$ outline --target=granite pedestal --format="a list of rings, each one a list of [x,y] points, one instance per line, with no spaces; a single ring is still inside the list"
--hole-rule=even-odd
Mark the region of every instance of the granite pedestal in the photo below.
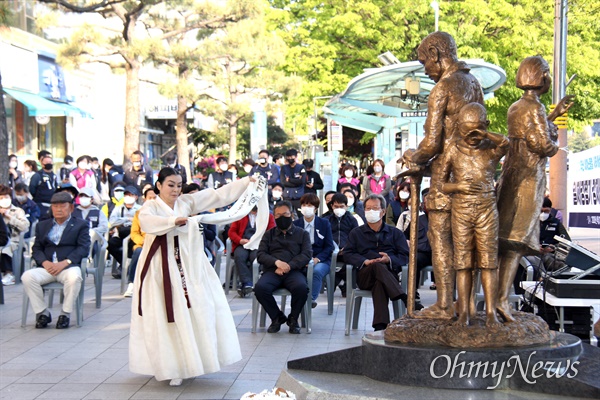
[[[465,389],[469,390],[492,389],[510,389],[576,397],[600,398],[600,349],[582,344],[579,338],[568,334],[552,332],[552,343],[539,346],[484,349],[469,349],[463,350],[454,348],[395,344],[384,342],[382,332],[365,335],[362,346],[290,361],[287,368],[292,372],[298,370],[360,375],[379,381],[400,385],[442,389]]]

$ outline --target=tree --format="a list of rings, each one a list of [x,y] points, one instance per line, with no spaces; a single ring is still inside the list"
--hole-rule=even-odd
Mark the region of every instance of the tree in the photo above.
[[[588,133],[583,130],[572,134],[568,138],[568,145],[569,153],[577,153],[588,149],[592,147],[592,142],[589,137]]]
[[[6,111],[3,94],[4,94],[2,83],[2,78],[0,73],[0,184],[7,185],[9,180],[9,175],[8,142],[8,131],[6,117]],[[0,3],[0,29],[5,29],[11,18],[11,13],[7,3]]]
[[[311,114],[312,98],[316,96],[333,95],[342,91],[350,80],[368,68],[379,66],[377,55],[389,50],[401,61],[417,60],[416,49],[423,38],[434,30],[434,13],[427,0],[343,0],[290,2],[286,0],[269,0],[277,10],[278,31],[291,49],[282,70],[306,79],[302,93],[293,103],[287,104],[291,114],[301,121]],[[486,104],[493,130],[506,132],[506,114],[509,106],[521,96],[522,92],[514,86],[514,79],[518,65],[527,56],[541,54],[551,64],[553,47],[553,0],[465,0],[454,2],[440,2],[440,30],[449,32],[457,40],[459,58],[482,58],[486,61],[499,65],[507,72],[507,81]],[[600,81],[600,23],[596,17],[600,11],[600,3],[592,0],[570,0],[569,4],[568,75],[579,74],[567,92],[578,95],[577,104],[570,112],[570,126],[589,124],[589,120],[600,114],[600,94],[596,89]],[[549,95],[543,100],[547,105],[551,102]]]
[[[191,4],[192,0],[100,0],[96,1],[40,0],[40,2],[54,5],[60,9],[78,13],[94,13],[99,15],[107,22],[103,25],[86,23],[74,31],[70,39],[61,47],[58,62],[75,65],[94,62],[107,64],[114,70],[126,70],[126,100],[124,158],[139,148],[139,74],[141,66],[155,49],[153,46],[158,42],[194,29],[205,28],[219,21],[195,18],[194,23],[181,26],[177,25],[170,30],[154,35],[150,28],[146,23],[147,15],[155,6],[164,11],[164,4]]]
[[[149,54],[149,58],[153,60],[157,65],[164,65],[176,78],[176,82],[167,82],[160,86],[161,93],[169,97],[177,97],[178,107],[176,125],[177,156],[183,166],[191,177],[189,169],[188,132],[186,113],[193,108],[199,96],[198,94],[206,84],[198,82],[202,77],[194,72],[200,65],[199,53],[201,44],[196,37],[208,37],[218,29],[224,28],[227,23],[232,23],[255,13],[254,1],[232,1],[221,5],[189,0],[168,3],[168,9],[158,10],[149,13],[146,23],[150,30],[161,32],[153,47],[154,51]],[[197,29],[198,20],[206,21],[201,29]],[[178,31],[176,35],[166,35],[172,31]]]
[[[269,22],[266,5],[262,2],[257,1],[258,11],[253,18],[247,19],[218,30],[215,34],[202,38],[199,73],[211,84],[211,88],[205,91],[196,105],[199,109],[221,121],[229,134],[229,161],[234,162],[237,158],[237,147],[238,125],[243,118],[249,117],[252,102],[263,99],[272,102],[280,101],[287,95],[293,92],[297,85],[297,78],[287,77],[275,69],[284,61],[287,50],[285,44],[268,26]]]

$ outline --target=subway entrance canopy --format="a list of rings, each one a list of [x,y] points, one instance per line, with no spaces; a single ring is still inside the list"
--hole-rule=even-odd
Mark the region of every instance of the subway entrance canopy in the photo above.
[[[425,74],[423,66],[416,60],[377,68],[366,69],[364,73],[351,80],[345,90],[328,101],[323,108],[328,122],[334,121],[340,125],[376,134],[374,156],[383,159],[386,163],[395,157],[396,143],[396,133],[405,131],[401,150],[411,147],[415,147],[422,137],[423,124],[426,117],[428,96],[435,83]],[[480,82],[486,99],[493,97],[493,93],[506,81],[506,73],[502,68],[479,59],[463,60],[471,68],[471,72]]]

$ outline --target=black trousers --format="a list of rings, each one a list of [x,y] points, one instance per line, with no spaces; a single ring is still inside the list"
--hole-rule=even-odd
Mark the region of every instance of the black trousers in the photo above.
[[[252,286],[252,275],[251,266],[257,256],[257,250],[248,250],[241,245],[236,247],[233,256],[235,261],[235,265],[237,269],[239,278],[243,285]]]
[[[380,263],[374,263],[360,269],[357,274],[357,283],[359,288],[365,290],[371,290],[374,307],[374,313],[372,325],[374,327],[379,324],[389,324],[390,320],[388,305],[389,299],[397,300],[403,292],[396,275],[391,272],[386,264]]]
[[[293,318],[298,319],[303,307],[307,301],[309,287],[308,289],[307,279],[304,273],[298,270],[293,270],[281,276],[272,271],[265,272],[259,279],[254,287],[254,291],[256,298],[263,307],[271,319],[274,320],[282,314],[272,293],[277,289],[284,288],[291,292],[291,311],[289,316]]]

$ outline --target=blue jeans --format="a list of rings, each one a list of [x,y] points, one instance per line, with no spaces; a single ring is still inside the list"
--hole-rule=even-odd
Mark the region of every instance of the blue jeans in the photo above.
[[[330,271],[330,264],[326,263],[321,263],[321,262],[314,265],[313,275],[312,290],[312,300],[315,301],[320,293],[321,288],[324,277],[328,275]]]
[[[128,271],[128,283],[133,283],[139,258],[141,254],[142,250],[142,247],[136,248],[133,252],[129,266]]]

